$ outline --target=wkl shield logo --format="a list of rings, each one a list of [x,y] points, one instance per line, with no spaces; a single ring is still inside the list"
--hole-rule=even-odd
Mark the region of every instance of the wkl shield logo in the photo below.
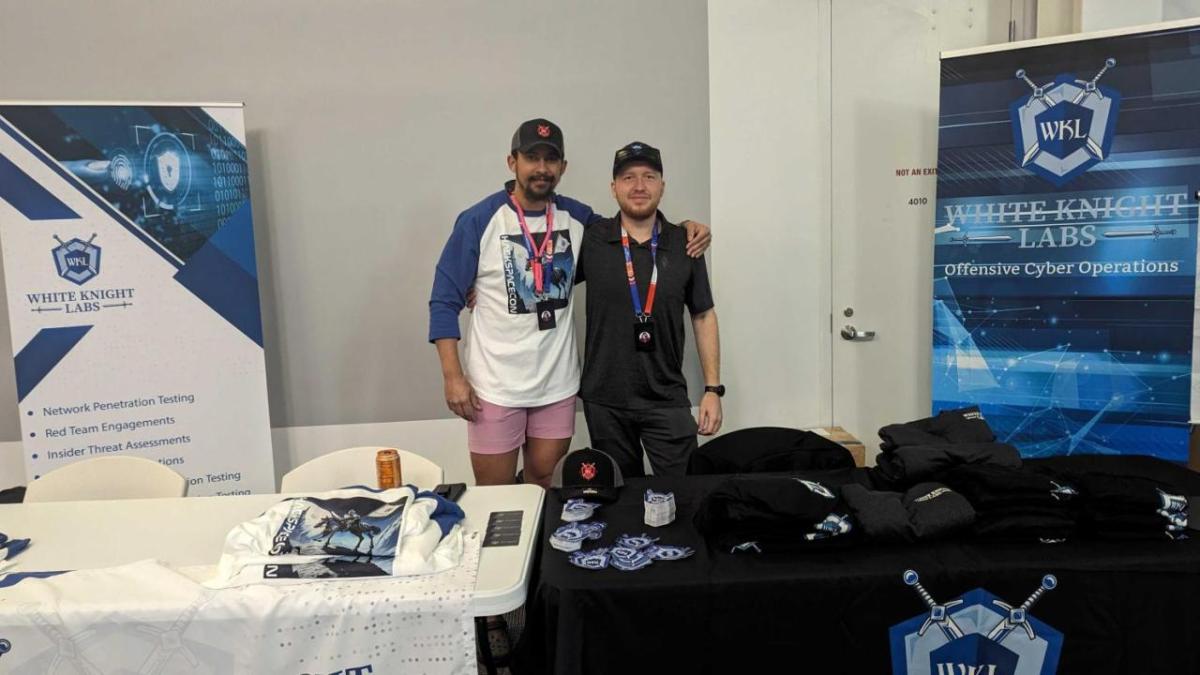
[[[889,628],[893,675],[1052,675],[1056,673],[1063,643],[1063,634],[1028,614],[1030,609],[1047,591],[1056,587],[1057,581],[1053,575],[1045,575],[1039,587],[1019,606],[1006,603],[984,589],[975,589],[950,602],[940,604],[923,588],[915,571],[907,569],[903,576],[904,582],[913,588],[927,608],[926,612]]]
[[[169,151],[158,155],[156,159],[159,179],[164,189],[169,192],[173,192],[178,188],[180,181],[180,169],[181,163],[179,155],[174,152]]]
[[[55,240],[60,244],[52,252],[58,275],[78,285],[82,285],[98,275],[100,271],[101,248],[92,244],[97,235],[93,234],[86,242],[75,237],[66,243],[55,234]]]
[[[1039,86],[1028,77],[1024,69],[1016,71],[1016,78],[1024,81],[1032,90],[1031,94],[1011,103],[1010,109],[1016,156],[1019,165],[1032,171],[1058,186],[1062,186],[1109,156],[1114,135],[1120,100],[1120,94],[1114,89],[1098,85],[1100,78],[1117,63],[1111,57],[1091,80],[1080,80],[1069,74],[1060,74],[1052,82]]]

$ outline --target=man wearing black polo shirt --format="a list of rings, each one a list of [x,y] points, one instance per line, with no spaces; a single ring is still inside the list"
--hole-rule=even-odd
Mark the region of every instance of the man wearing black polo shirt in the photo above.
[[[619,463],[623,475],[643,475],[643,447],[656,475],[684,475],[690,454],[697,446],[696,434],[715,435],[722,421],[718,326],[704,258],[687,257],[685,229],[668,222],[658,209],[664,190],[663,167],[659,150],[638,141],[618,150],[614,159],[612,191],[621,211],[616,217],[598,221],[585,231],[575,281],[586,281],[586,351],[580,394],[593,446],[608,453]],[[706,385],[697,420],[692,418],[682,364],[685,341],[683,307],[690,312]]]

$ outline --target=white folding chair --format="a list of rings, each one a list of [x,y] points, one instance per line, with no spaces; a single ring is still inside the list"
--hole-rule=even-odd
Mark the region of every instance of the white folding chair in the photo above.
[[[63,501],[182,497],[187,494],[187,480],[177,472],[155,461],[135,456],[112,456],[86,459],[60,467],[32,481],[27,487],[24,499],[25,503]]]
[[[331,452],[308,461],[285,474],[281,482],[280,493],[298,493],[326,491],[354,485],[377,487],[377,479],[375,458],[378,451],[388,446],[361,446]],[[402,483],[414,485],[428,491],[444,481],[444,470],[433,462],[410,451],[398,450]]]

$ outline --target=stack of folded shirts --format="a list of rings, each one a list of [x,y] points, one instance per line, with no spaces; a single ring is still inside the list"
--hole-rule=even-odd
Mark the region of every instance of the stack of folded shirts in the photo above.
[[[883,479],[880,483],[887,486],[907,487],[920,482],[939,479],[945,472],[964,465],[986,465],[1006,467],[1015,469],[1022,466],[1019,450],[1010,444],[990,442],[986,443],[973,443],[903,446],[882,452],[877,458],[876,475]]]
[[[1081,520],[1087,534],[1100,538],[1113,539],[1171,539],[1184,538],[1189,516],[1188,499],[1170,486],[1144,477],[1088,472],[1075,477],[1076,484],[1083,497]]]
[[[737,476],[724,481],[700,503],[694,521],[697,528],[717,549],[733,552],[766,552],[821,548],[845,542],[852,528],[847,512],[830,489],[818,481],[786,476]]]
[[[945,537],[968,527],[975,521],[975,510],[966,498],[944,485],[936,483],[920,483],[904,493],[870,490],[859,484],[847,484],[841,488],[841,494],[868,539],[884,542],[911,542]]]
[[[881,450],[885,451],[904,446],[958,444],[992,443],[996,437],[977,406],[941,411],[938,415],[910,422],[887,425],[880,429],[878,433],[882,440]]]
[[[981,537],[996,539],[1055,542],[1064,540],[1076,534],[1078,501],[1077,490],[1072,486],[1031,471],[1004,466],[984,465],[968,465],[946,472],[941,481],[965,497],[976,510],[975,534]]]
[[[922,481],[939,480],[944,472],[963,465],[983,464],[1018,468],[1022,465],[1019,451],[1011,445],[996,442],[995,435],[977,407],[942,411],[936,416],[905,423],[888,425],[879,430],[881,454],[877,457],[877,465],[872,471],[873,482],[883,490],[904,490]]]

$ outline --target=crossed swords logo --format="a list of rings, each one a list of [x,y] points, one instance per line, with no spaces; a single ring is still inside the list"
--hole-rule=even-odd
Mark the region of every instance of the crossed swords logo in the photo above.
[[[993,603],[1007,614],[987,635],[988,639],[998,642],[1002,641],[1013,631],[1018,628],[1023,629],[1030,640],[1037,639],[1033,626],[1028,622],[1028,611],[1046,591],[1054,589],[1058,584],[1055,576],[1048,574],[1042,578],[1040,586],[1020,605],[1016,607],[995,599]],[[918,636],[923,636],[931,626],[937,625],[949,641],[964,637],[964,632],[951,616],[949,610],[963,603],[961,599],[942,604],[937,603],[920,583],[918,573],[913,570],[906,570],[903,574],[903,580],[906,585],[913,587],[930,611],[929,616],[918,631]]]
[[[1108,58],[1101,69],[1090,81],[1080,80],[1075,80],[1075,84],[1082,86],[1081,90],[1072,98],[1070,102],[1077,105],[1082,103],[1091,96],[1103,99],[1104,95],[1097,85],[1101,77],[1111,68],[1116,67],[1116,59]],[[1051,87],[1053,83],[1039,86],[1028,77],[1025,69],[1018,69],[1015,73],[1016,78],[1024,81],[1032,90],[1032,94],[1024,107],[1029,108],[1036,102],[1041,104],[1045,109],[1049,109],[1063,101],[1054,101],[1047,93],[1047,89]],[[1036,140],[1026,148],[1021,165],[1025,166],[1034,160],[1042,150]],[[1103,151],[1095,139],[1088,136],[1085,142],[1085,146],[1088,152],[1098,160],[1104,160]]]

